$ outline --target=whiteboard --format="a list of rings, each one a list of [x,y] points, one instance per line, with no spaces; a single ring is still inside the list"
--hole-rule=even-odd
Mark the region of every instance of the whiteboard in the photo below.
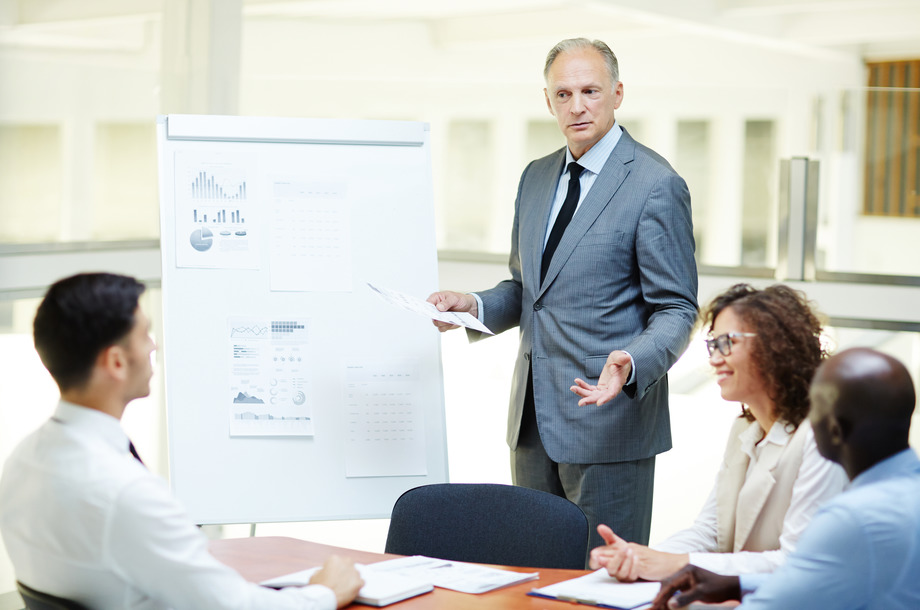
[[[367,283],[423,298],[438,288],[428,126],[424,123],[178,115],[158,117],[163,307],[163,346],[171,487],[196,523],[245,523],[387,517],[400,493],[415,486],[448,480],[442,373],[438,333],[428,320],[383,302]]]

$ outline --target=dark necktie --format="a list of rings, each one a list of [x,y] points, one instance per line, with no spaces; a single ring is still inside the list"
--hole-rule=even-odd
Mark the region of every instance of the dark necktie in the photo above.
[[[569,180],[567,194],[554,224],[543,252],[540,278],[542,284],[554,253],[576,209],[580,194],[580,188],[579,177],[584,168],[575,162],[571,162],[568,166]]]
[[[129,451],[135,459],[143,465],[145,465],[143,461],[140,457],[135,447],[131,441],[129,439]]]

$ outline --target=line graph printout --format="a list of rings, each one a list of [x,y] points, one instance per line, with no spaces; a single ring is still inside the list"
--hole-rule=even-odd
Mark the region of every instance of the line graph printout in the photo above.
[[[346,477],[366,477],[427,475],[424,418],[423,410],[419,406],[414,388],[418,387],[415,370],[410,364],[369,363],[346,365],[345,414],[347,427],[346,453]]]
[[[294,318],[276,319],[241,317],[230,317],[228,321],[228,341],[230,364],[230,386],[227,393],[229,404],[229,436],[314,436],[313,410],[310,401],[307,351],[309,344],[308,323]]]
[[[352,287],[351,223],[349,202],[346,196],[347,186],[345,182],[276,179],[272,185],[272,210],[270,272],[271,291],[351,292]]]
[[[259,269],[259,253],[258,226],[255,216],[256,207],[253,203],[253,192],[247,168],[255,167],[254,159],[248,155],[218,151],[211,152],[177,151],[175,155],[176,263],[178,267],[199,268]]]

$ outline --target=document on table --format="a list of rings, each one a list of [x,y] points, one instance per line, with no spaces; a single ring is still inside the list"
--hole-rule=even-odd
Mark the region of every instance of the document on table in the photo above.
[[[384,606],[434,590],[430,581],[378,569],[379,564],[362,565],[355,564],[365,583],[359,591],[356,600],[361,603],[374,606]],[[307,586],[313,574],[320,569],[316,567],[260,582],[264,586],[278,589],[293,586]]]
[[[660,582],[622,583],[607,574],[606,569],[602,568],[588,575],[532,590],[529,595],[615,609],[628,610],[643,608],[651,604],[660,589]]]
[[[441,312],[435,306],[428,302],[400,292],[380,287],[367,283],[370,288],[386,301],[396,306],[417,314],[436,320],[468,328],[489,334],[495,334],[490,330],[475,317],[465,312]]]
[[[465,593],[478,594],[539,578],[539,572],[522,573],[462,562],[444,560],[420,556],[410,556],[372,564],[376,569],[420,580],[426,580],[435,586]]]

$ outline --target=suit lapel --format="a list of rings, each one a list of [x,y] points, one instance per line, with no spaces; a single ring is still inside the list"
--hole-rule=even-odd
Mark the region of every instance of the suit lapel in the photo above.
[[[528,275],[527,279],[534,288],[536,294],[540,294],[540,273],[542,262],[543,244],[547,229],[547,223],[551,208],[554,201],[559,179],[562,172],[566,157],[566,149],[562,148],[557,154],[556,162],[552,166],[556,171],[546,176],[534,206],[534,213],[531,217],[532,226],[520,228],[519,241],[522,235],[533,241],[529,244],[529,256],[530,264],[525,266],[524,273]]]
[[[737,499],[744,482],[750,459],[739,447],[740,443],[739,436],[748,426],[749,422],[743,419],[733,425],[729,438],[729,444],[734,446],[733,451],[726,453],[730,456],[725,466],[725,470],[719,477],[717,487],[717,552],[732,552],[734,547],[737,504]]]
[[[584,235],[611,201],[629,173],[629,164],[633,161],[635,153],[635,142],[624,129],[618,142],[569,224],[555,252],[544,281],[537,293],[539,298],[552,283]],[[542,246],[536,258],[537,282],[539,282],[539,274]],[[544,218],[549,215],[549,207],[546,207]],[[550,198],[549,205],[553,204]]]
[[[759,517],[766,501],[770,495],[776,482],[773,473],[786,447],[771,443],[767,443],[761,450],[761,454],[740,491],[738,497],[736,513],[738,517],[736,521],[734,541],[734,552],[739,552],[744,546],[751,533],[754,524]]]

